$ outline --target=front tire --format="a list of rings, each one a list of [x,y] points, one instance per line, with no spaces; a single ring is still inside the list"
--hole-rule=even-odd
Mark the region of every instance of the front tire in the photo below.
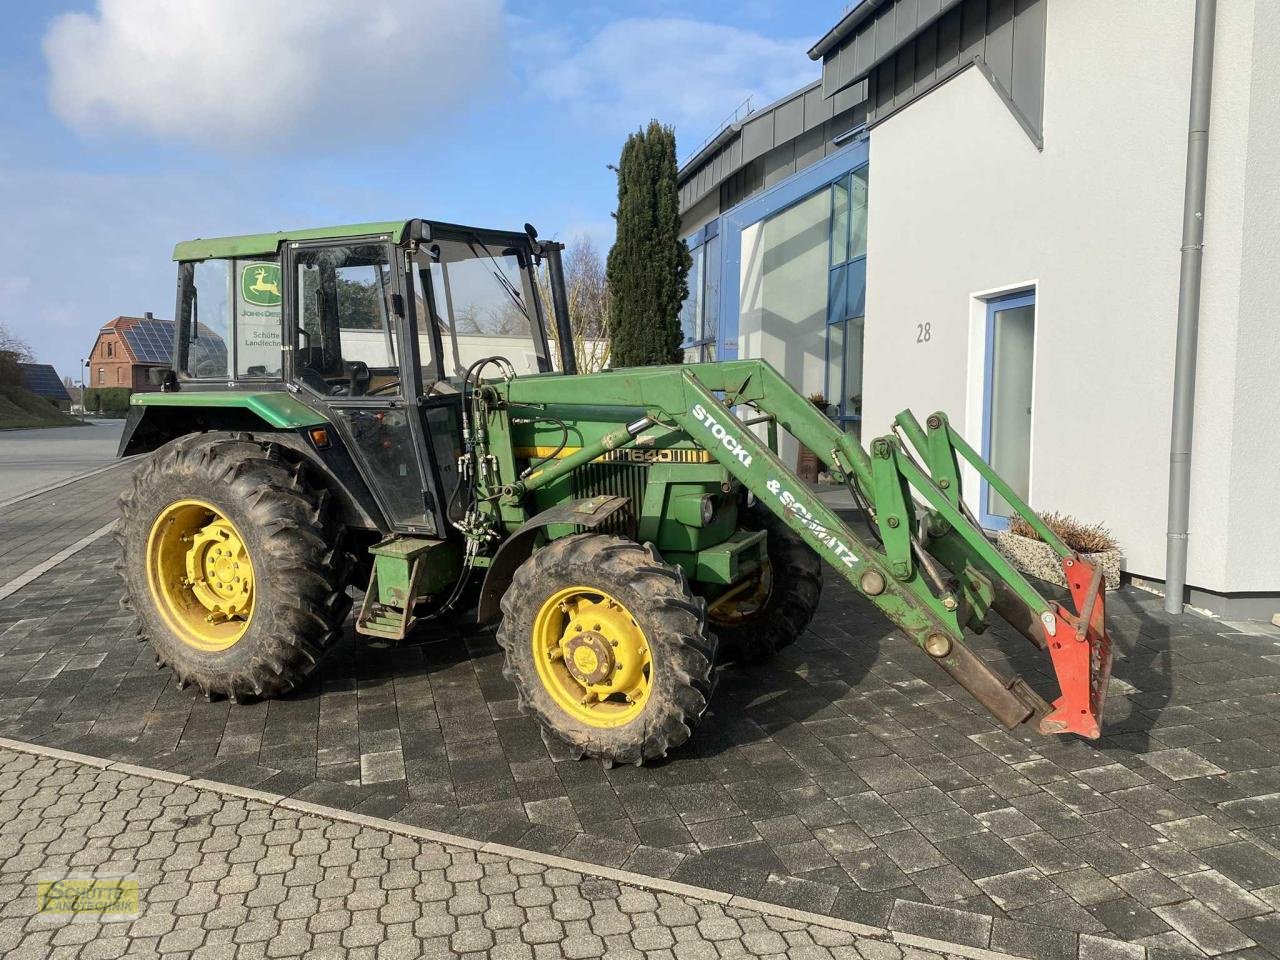
[[[823,580],[822,562],[814,550],[778,516],[757,503],[743,513],[743,527],[766,531],[767,566],[752,580],[728,594],[724,600],[711,602],[708,612],[708,622],[719,638],[719,650],[722,660],[756,663],[769,659],[783,649],[795,643],[814,616],[820,600]]]
[[[352,602],[346,592],[351,557],[342,547],[343,530],[334,515],[327,491],[307,479],[305,464],[287,457],[283,447],[250,436],[212,433],[186,436],[161,447],[134,476],[133,488],[121,496],[122,520],[117,530],[124,602],[138,617],[139,638],[153,646],[158,667],[170,666],[183,687],[193,683],[210,699],[278,696],[301,684],[340,635]]]
[[[504,674],[516,684],[522,710],[536,716],[545,729],[584,754],[611,762],[639,764],[660,757],[687,740],[707,706],[713,687],[715,638],[704,631],[704,603],[691,593],[681,570],[664,563],[653,548],[612,536],[584,534],[559,539],[535,553],[517,571],[502,600],[503,619],[496,636],[505,653]]]

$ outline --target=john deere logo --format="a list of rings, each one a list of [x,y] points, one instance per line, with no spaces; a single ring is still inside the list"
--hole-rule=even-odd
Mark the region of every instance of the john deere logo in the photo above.
[[[280,280],[280,270],[277,264],[266,262],[257,262],[246,265],[242,270],[241,281],[242,297],[246,302],[261,306],[277,306],[281,304]]]

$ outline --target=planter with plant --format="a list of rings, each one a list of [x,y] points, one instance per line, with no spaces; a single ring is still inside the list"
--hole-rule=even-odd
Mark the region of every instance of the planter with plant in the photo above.
[[[803,444],[800,444],[797,455],[796,473],[798,477],[808,483],[817,483],[822,466],[820,460],[814,452]],[[813,393],[807,398],[812,405],[826,415],[828,408],[828,403],[823,393]]]
[[[1102,524],[1086,524],[1068,515],[1051,512],[1040,515],[1046,526],[1061,538],[1065,544],[1102,569],[1107,589],[1114,590],[1119,586],[1123,555],[1115,539]],[[1060,558],[1040,537],[1030,524],[1019,517],[1013,520],[1008,529],[995,534],[996,547],[1020,571],[1045,581],[1065,586]]]

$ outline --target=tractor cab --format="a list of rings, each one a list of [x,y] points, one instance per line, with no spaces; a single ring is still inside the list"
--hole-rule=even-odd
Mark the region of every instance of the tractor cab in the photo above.
[[[490,358],[502,358],[508,373],[518,376],[551,372],[554,363],[535,271],[544,257],[553,261],[550,276],[561,283],[560,244],[538,241],[536,231],[506,232],[419,220],[180,243],[174,253],[179,265],[178,324],[171,389],[182,391],[285,391],[318,413],[336,430],[377,503],[384,531],[445,536],[450,529],[447,506],[458,485],[457,463],[461,450],[462,383],[469,369]]]

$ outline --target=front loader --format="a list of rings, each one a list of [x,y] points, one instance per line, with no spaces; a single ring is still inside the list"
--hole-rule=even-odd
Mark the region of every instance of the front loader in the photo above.
[[[866,449],[830,422],[764,361],[752,360],[576,374],[558,246],[521,233],[412,221],[181,243],[173,371],[161,393],[135,395],[121,453],[156,450],[122,501],[121,565],[126,595],[158,660],[211,697],[249,698],[281,694],[302,682],[345,631],[353,587],[362,589],[355,630],[388,645],[429,637],[445,623],[493,624],[522,707],[580,754],[640,764],[684,743],[709,702],[718,663],[765,659],[797,639],[817,609],[825,564],[843,577],[1007,727],[1034,721],[1041,732],[1099,737],[1111,658],[1100,570],[1067,548],[937,412],[921,423],[908,411]],[[974,467],[1061,557],[1074,608],[1045,599],[995,548],[970,513],[960,487],[963,463]],[[998,675],[969,649],[966,631],[982,632],[994,611],[1051,657],[1061,694],[1049,704],[1022,679]],[[779,430],[808,446],[861,505],[862,523],[845,522],[777,458]],[[534,271],[545,261],[560,352],[557,372]]]

